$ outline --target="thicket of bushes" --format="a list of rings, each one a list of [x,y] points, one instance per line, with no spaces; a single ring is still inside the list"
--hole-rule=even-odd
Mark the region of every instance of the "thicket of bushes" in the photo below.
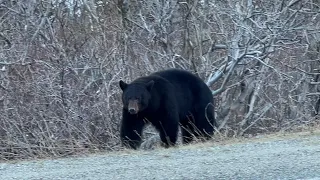
[[[186,69],[199,75],[211,88],[215,94],[217,118],[221,135],[235,136],[291,129],[295,127],[317,124],[320,102],[320,62],[319,5],[316,0],[276,1],[252,1],[248,0],[232,1],[164,1],[160,0],[148,1],[107,0],[69,1],[27,1],[3,0],[0,7],[0,160],[34,157],[63,156],[79,152],[96,151],[104,149],[111,150],[119,147],[119,124],[121,116],[120,90],[117,83],[121,79],[129,81],[139,76],[170,67]]]

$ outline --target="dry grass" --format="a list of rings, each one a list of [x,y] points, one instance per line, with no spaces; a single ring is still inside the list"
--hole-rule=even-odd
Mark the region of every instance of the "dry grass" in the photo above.
[[[80,151],[69,156],[59,157],[40,157],[16,160],[4,161],[0,161],[1,162],[11,163],[15,163],[32,160],[44,160],[62,158],[86,157],[94,155],[105,155],[107,154],[111,156],[115,155],[117,156],[121,155],[122,156],[128,156],[146,154],[153,153],[153,151],[161,152],[165,154],[168,152],[177,150],[182,149],[196,149],[210,147],[232,145],[248,143],[261,142],[296,139],[316,135],[320,135],[320,126],[314,126],[308,127],[300,128],[294,131],[287,132],[283,131],[266,134],[261,134],[256,136],[250,137],[228,137],[216,135],[212,140],[205,142],[199,142],[195,141],[188,145],[179,145],[175,147],[169,148],[168,149],[160,146],[159,143],[154,145],[152,150],[137,150],[127,149],[120,146],[113,150],[105,151],[98,151],[94,152],[86,151]],[[309,142],[312,143],[320,143],[318,142]]]

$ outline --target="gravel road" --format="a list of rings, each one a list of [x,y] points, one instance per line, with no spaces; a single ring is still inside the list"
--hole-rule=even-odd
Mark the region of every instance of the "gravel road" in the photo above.
[[[0,180],[6,180],[14,179],[25,180],[43,179],[45,180],[54,179],[75,179],[79,180],[86,179],[124,180],[129,179],[135,180],[142,179],[227,179],[252,179],[256,180],[271,179],[304,179],[313,180],[320,179],[320,135],[310,135],[305,135],[283,136],[274,138],[262,138],[237,142],[231,142],[223,144],[211,144],[188,146],[178,148],[164,149],[160,149],[149,151],[132,151],[90,155],[86,157],[69,158],[53,160],[39,160],[0,164]]]

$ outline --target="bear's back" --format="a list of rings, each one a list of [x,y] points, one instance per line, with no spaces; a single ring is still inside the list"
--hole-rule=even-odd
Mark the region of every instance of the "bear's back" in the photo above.
[[[204,83],[202,79],[193,74],[192,73],[185,70],[177,69],[167,69],[169,70],[165,70],[153,73],[151,76],[154,75],[159,76],[165,79],[175,86],[177,88],[182,90],[187,88],[188,89],[193,90],[197,92],[201,89],[202,90],[206,90],[210,91],[206,84]]]

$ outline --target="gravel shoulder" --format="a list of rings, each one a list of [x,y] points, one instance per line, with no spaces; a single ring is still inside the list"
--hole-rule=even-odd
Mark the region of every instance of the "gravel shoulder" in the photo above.
[[[51,160],[39,160],[25,161],[13,163],[0,163],[0,179],[17,179],[21,180],[46,179],[110,179],[114,180],[119,179],[205,179],[307,179],[311,180],[320,179],[320,134],[302,133],[285,136],[278,136],[255,138],[249,140],[233,141],[214,143],[199,144],[168,149],[158,149],[150,151],[126,151],[102,154],[89,155],[85,157],[67,158]]]

